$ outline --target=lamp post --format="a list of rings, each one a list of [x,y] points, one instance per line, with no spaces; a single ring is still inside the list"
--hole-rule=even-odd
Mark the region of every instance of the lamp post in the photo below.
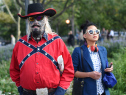
[[[65,22],[67,23],[65,24],[69,24],[70,22],[70,20],[68,18]]]
[[[65,21],[66,23],[69,31],[69,26],[68,25],[70,24],[70,20],[68,19]]]

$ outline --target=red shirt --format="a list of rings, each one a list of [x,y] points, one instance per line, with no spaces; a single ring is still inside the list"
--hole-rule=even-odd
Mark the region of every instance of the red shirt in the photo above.
[[[27,36],[22,37],[16,44],[13,50],[13,52],[10,67],[10,76],[12,79],[16,84],[16,86],[20,86],[20,84],[23,88],[31,90],[36,90],[36,88],[46,88],[44,87],[51,88],[56,88],[59,86],[63,88],[63,89],[67,89],[69,86],[74,77],[74,70],[72,61],[71,56],[66,46],[62,40],[61,38],[60,38],[56,35],[46,34],[46,35],[45,39],[43,36],[42,40],[37,43],[32,37],[30,38],[28,42],[27,41]],[[64,60],[64,71],[62,75],[63,76],[61,76],[59,71],[54,63],[56,63],[58,56],[59,56],[62,55]]]

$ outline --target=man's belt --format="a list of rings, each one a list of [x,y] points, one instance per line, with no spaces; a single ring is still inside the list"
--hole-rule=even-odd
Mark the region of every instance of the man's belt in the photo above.
[[[23,88],[24,91],[29,92],[35,92],[36,94],[36,90],[30,90]]]
[[[23,88],[23,92],[24,91],[31,93],[36,93],[36,90],[30,90]],[[56,88],[50,88],[49,90],[48,88],[48,93],[55,92],[56,90]]]
[[[56,88],[50,88],[49,90],[48,88],[48,93],[55,92],[56,90]]]

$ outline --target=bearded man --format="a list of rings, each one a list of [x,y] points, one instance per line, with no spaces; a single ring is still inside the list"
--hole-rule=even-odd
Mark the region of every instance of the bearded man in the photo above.
[[[52,32],[52,30],[49,24],[48,19],[49,15],[51,17],[55,15],[56,14],[56,10],[51,8],[44,10],[42,5],[39,3],[33,3],[35,4],[30,4],[28,7],[28,15],[24,16],[18,14],[21,18],[26,19],[28,20],[28,24],[27,35],[26,35],[20,39],[19,40],[16,44],[13,50],[13,52],[10,67],[10,75],[11,79],[15,82],[17,87],[20,94],[21,95],[36,95],[36,89],[45,88],[49,89],[48,90],[48,95],[64,95],[72,80],[73,80],[74,74],[74,70],[70,53],[69,52],[63,41],[56,33]],[[62,69],[62,75],[59,69],[60,68],[57,60],[59,57],[63,59],[62,61],[64,69],[63,71]]]

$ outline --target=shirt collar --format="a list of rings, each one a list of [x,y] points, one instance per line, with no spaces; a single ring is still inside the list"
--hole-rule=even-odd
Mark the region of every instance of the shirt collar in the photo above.
[[[47,33],[44,32],[43,36],[48,42],[48,37]]]
[[[90,48],[91,47],[88,48],[90,55],[92,52]]]
[[[48,42],[48,37],[47,33],[44,32],[43,36]],[[29,39],[31,39],[31,35],[30,34]]]
[[[94,52],[90,50],[92,49],[89,47],[88,49],[90,54],[94,54],[98,52]]]

